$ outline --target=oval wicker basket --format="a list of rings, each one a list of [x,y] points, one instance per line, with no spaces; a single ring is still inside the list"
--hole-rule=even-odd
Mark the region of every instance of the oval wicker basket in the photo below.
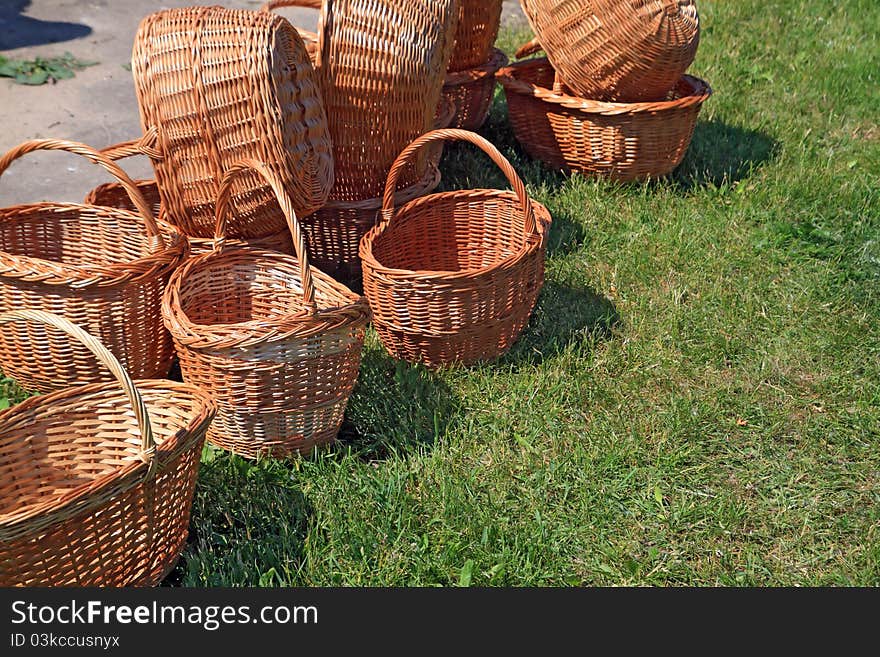
[[[334,201],[361,201],[381,195],[387,171],[396,156],[409,142],[434,127],[434,119],[454,41],[458,13],[457,0],[433,0],[429,2],[401,2],[397,0],[323,0],[318,24],[317,49],[314,61],[329,122],[335,162],[335,186],[329,198]],[[430,166],[428,154],[424,152],[402,176],[402,186],[416,185],[427,177]],[[275,0],[263,6],[265,13],[284,6],[316,7],[315,0]]]
[[[28,322],[48,325],[81,343],[113,374],[114,383],[85,385],[31,398],[0,413],[0,586],[150,586],[158,584],[172,570],[186,542],[192,500],[205,435],[216,408],[207,394],[190,385],[160,380],[132,382],[122,365],[92,336],[58,316],[30,309],[0,314],[0,324]]]
[[[574,97],[557,83],[554,90],[555,72],[546,57],[516,63],[500,70],[497,76],[506,93],[509,119],[517,140],[530,155],[554,168],[602,176],[621,181],[626,181],[666,175],[679,165],[689,146],[701,106],[711,94],[711,88],[703,81],[688,75],[681,78],[668,100],[649,103],[606,103]]]
[[[336,438],[357,376],[369,310],[365,300],[324,274],[310,268],[304,242],[291,203],[279,179],[258,161],[246,160],[231,167],[224,178],[217,201],[216,251],[187,260],[174,274],[163,299],[163,317],[174,338],[184,380],[209,392],[218,404],[218,415],[208,434],[209,442],[249,458],[305,453]],[[289,221],[297,258],[275,252],[225,245],[224,240],[230,186],[236,175],[257,171],[271,184]]]
[[[486,63],[490,56],[499,30],[503,4],[503,0],[459,0],[459,14],[451,58],[447,68],[449,72],[462,71],[479,67]]]
[[[91,190],[84,199],[84,204],[110,207],[134,212],[134,206],[120,183],[105,183]],[[264,237],[241,240],[228,240],[228,242],[269,250],[275,250],[289,255],[293,255],[293,246],[289,230],[286,226],[281,232]],[[134,180],[136,184],[147,202],[151,205],[159,226],[164,232],[178,232],[177,228],[165,221],[156,180]],[[190,256],[200,255],[213,250],[213,238],[188,237]]]
[[[158,155],[153,164],[168,221],[190,237],[211,237],[213,229],[214,206],[220,179],[228,166],[242,158],[252,157],[265,162],[297,199],[296,211],[305,215],[323,206],[333,185],[333,160],[327,120],[315,73],[302,39],[285,19],[270,13],[212,7],[194,7],[161,11],[144,18],[135,37],[132,66],[144,133],[156,135]],[[229,228],[231,236],[249,238],[276,234],[287,226],[265,181],[251,174],[237,181],[233,195],[235,212]]]
[[[508,63],[507,56],[498,49],[494,49],[491,58],[483,65],[467,70],[448,73],[443,89],[443,98],[452,102],[455,107],[455,115],[449,126],[469,130],[477,130],[484,124],[491,107],[497,82],[495,76],[498,70]]]
[[[173,358],[173,346],[160,318],[161,296],[171,273],[186,255],[186,241],[176,233],[162,237],[150,209],[133,182],[116,164],[86,145],[57,140],[31,140],[9,151],[0,160],[0,176],[16,158],[38,150],[60,150],[74,153],[97,163],[117,178],[130,195],[141,216],[118,209],[79,204],[45,202],[0,208],[0,311],[23,308],[49,311],[63,316],[100,339],[136,378],[160,378],[167,375]],[[110,380],[110,376],[83,346],[59,339],[59,334],[46,326],[16,326],[0,335],[0,368],[27,389],[45,392],[68,386]],[[22,344],[32,345],[26,358],[19,349]]]
[[[502,153],[483,138],[471,132],[451,129],[431,132],[412,143],[400,155],[390,170],[382,210],[382,223],[370,231],[361,242],[364,290],[373,313],[373,324],[385,348],[395,357],[432,367],[492,359],[504,353],[514,343],[527,322],[543,284],[546,241],[551,219],[545,207],[529,199],[524,185]],[[395,211],[394,191],[398,175],[407,161],[421,148],[437,140],[461,140],[477,145],[501,168],[515,191],[470,190],[439,193],[416,199]]]
[[[538,40],[563,81],[579,96],[595,100],[633,102],[662,100],[676,84],[695,58],[699,40],[699,16],[693,0],[521,0],[522,6]]]

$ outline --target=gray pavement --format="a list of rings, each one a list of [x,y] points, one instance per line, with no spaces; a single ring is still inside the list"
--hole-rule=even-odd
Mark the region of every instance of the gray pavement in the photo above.
[[[79,59],[98,61],[96,65],[78,72],[74,78],[40,86],[19,85],[0,77],[0,151],[4,152],[22,141],[35,138],[65,138],[101,147],[136,137],[140,132],[138,112],[131,74],[127,69],[133,40],[139,21],[145,15],[159,9],[197,4],[190,0],[0,0],[0,55],[19,58],[52,57],[69,52]],[[0,206],[43,200],[79,201],[89,189],[110,179],[99,168],[77,157],[61,153],[29,154],[12,166],[0,179]],[[286,9],[281,12],[299,26],[314,30],[318,12],[306,9]],[[149,163],[143,158],[130,158],[122,164],[133,177],[151,177]],[[227,0],[217,3],[232,8],[257,9],[264,0]],[[505,21],[521,13],[517,0],[505,0]]]

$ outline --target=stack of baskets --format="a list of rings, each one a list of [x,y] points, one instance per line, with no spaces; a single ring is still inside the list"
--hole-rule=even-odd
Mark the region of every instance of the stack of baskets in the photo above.
[[[537,37],[517,53],[518,59],[543,48],[548,57],[519,62],[501,69],[497,75],[507,95],[510,121],[519,142],[530,155],[560,169],[600,175],[623,181],[666,175],[680,163],[690,143],[700,108],[712,91],[701,79],[684,74],[695,55],[699,40],[699,19],[693,0],[522,0],[523,7]]]
[[[495,76],[498,70],[508,63],[506,55],[500,50],[493,47],[499,30],[503,0],[459,0],[459,16],[452,56],[447,69],[447,75],[443,90],[443,97],[452,101],[455,106],[455,116],[450,126],[475,131],[483,125],[491,107],[496,83]]]

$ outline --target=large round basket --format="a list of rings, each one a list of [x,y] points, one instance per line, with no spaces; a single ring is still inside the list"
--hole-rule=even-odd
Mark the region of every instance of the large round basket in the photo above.
[[[712,94],[709,85],[699,79],[687,75],[681,78],[667,100],[648,103],[607,103],[578,98],[554,82],[554,71],[546,57],[516,63],[500,70],[497,76],[506,93],[509,119],[517,140],[530,155],[553,168],[602,176],[621,181],[665,176],[679,165],[689,146],[702,104]]]
[[[259,162],[247,160],[232,166],[225,177],[217,201],[216,250],[188,260],[173,276],[163,300],[163,317],[173,336],[184,380],[209,392],[218,404],[218,414],[207,439],[216,445],[246,457],[281,456],[310,452],[315,446],[333,441],[336,437],[358,373],[369,310],[365,300],[321,272],[311,270],[302,236],[290,201],[279,179]],[[289,221],[297,258],[274,252],[223,244],[230,186],[236,175],[257,170],[271,184]]]
[[[447,68],[448,72],[454,72],[477,68],[485,64],[490,57],[499,30],[503,4],[503,0],[458,0],[459,8],[459,15],[452,54]]]
[[[693,0],[521,0],[522,6],[539,42],[564,82],[578,95],[588,99],[627,102],[653,101],[662,100],[677,83],[695,58],[699,40],[699,16]]]
[[[496,84],[495,76],[498,70],[508,63],[506,55],[498,49],[494,49],[490,59],[482,65],[468,70],[448,73],[443,89],[443,98],[453,102],[455,106],[455,115],[449,127],[471,130],[478,130],[485,122],[493,101]]]
[[[364,290],[373,312],[373,324],[384,346],[394,357],[434,367],[492,359],[504,353],[514,343],[527,322],[544,281],[544,260],[551,217],[543,206],[529,199],[524,185],[506,159],[486,140],[472,132],[451,129],[432,132],[410,144],[400,155],[390,170],[383,203],[381,224],[370,231],[361,242]],[[394,192],[400,169],[420,148],[437,140],[463,140],[479,146],[504,173],[515,191],[477,189],[433,194],[414,200],[395,211]]]
[[[49,325],[80,343],[117,379],[113,383],[78,386],[31,398],[0,413],[0,586],[150,586],[158,584],[172,569],[185,545],[193,496],[205,434],[216,409],[207,394],[190,385],[160,380],[140,381],[135,385],[119,362],[95,338],[56,315],[39,311],[21,310],[0,314],[0,324],[40,323]]]
[[[110,207],[133,211],[133,205],[128,195],[120,183],[105,183],[91,190],[84,199],[84,204]],[[257,248],[278,251],[287,254],[293,254],[293,246],[289,229],[285,226],[281,231],[267,236],[240,240],[229,240],[229,243],[236,243]],[[161,229],[167,232],[178,231],[178,229],[165,221],[157,185],[155,180],[136,180],[135,182],[147,202],[151,205]],[[213,238],[188,237],[190,256],[207,253],[213,249]]]
[[[116,164],[88,146],[67,141],[33,140],[12,149],[0,159],[0,175],[17,158],[37,150],[62,150],[78,154],[102,166],[118,179],[140,214],[112,208],[81,204],[44,202],[0,208],[0,311],[25,308],[60,314],[101,340],[135,378],[160,378],[167,375],[173,358],[172,341],[161,320],[161,296],[172,272],[186,255],[186,241],[175,233],[161,234],[150,208],[133,182]],[[0,333],[0,368],[27,389],[45,392],[69,386],[111,380],[109,375],[84,347],[65,339],[46,325],[31,326],[18,323]],[[21,352],[21,345],[29,345],[27,356]]]
[[[220,179],[228,166],[242,158],[253,157],[265,162],[297,199],[296,211],[305,215],[323,206],[333,185],[333,157],[325,111],[315,73],[302,39],[286,20],[270,13],[212,7],[191,7],[161,11],[146,17],[138,27],[132,57],[132,67],[145,136],[155,135],[157,155],[152,161],[168,221],[190,237],[211,237],[213,230],[214,206]],[[248,238],[277,234],[287,225],[265,181],[252,174],[239,179],[233,192],[234,217],[229,226],[230,236]]]

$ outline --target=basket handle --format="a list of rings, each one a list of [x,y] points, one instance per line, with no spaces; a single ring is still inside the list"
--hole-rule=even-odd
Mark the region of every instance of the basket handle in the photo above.
[[[101,149],[100,152],[111,160],[117,160],[139,155],[145,155],[155,162],[163,159],[158,144],[158,133],[157,129],[154,125],[140,138],[123,142]]]
[[[249,158],[245,158],[235,163],[227,169],[221,181],[215,207],[216,218],[214,238],[214,251],[221,249],[225,243],[227,230],[227,217],[231,199],[233,179],[239,174],[256,172],[270,185],[283,212],[293,239],[294,248],[300,265],[300,272],[303,289],[303,300],[310,312],[314,313],[316,309],[315,292],[311,270],[308,260],[307,249],[304,235],[295,212],[293,204],[280,179],[262,162]]]
[[[538,232],[530,199],[524,184],[510,163],[495,146],[476,133],[459,129],[441,129],[429,132],[416,139],[400,153],[390,169],[384,192],[381,221],[386,224],[392,222],[395,212],[395,192],[399,176],[415,154],[423,147],[433,142],[450,140],[470,142],[484,151],[501,170],[511,185],[523,209],[525,229],[527,236]]]
[[[98,361],[110,370],[114,377],[122,386],[132,406],[136,418],[142,441],[140,459],[149,465],[147,477],[153,476],[156,466],[156,446],[148,413],[142,398],[125,369],[114,355],[96,338],[78,326],[58,315],[38,310],[22,309],[10,311],[0,314],[0,324],[24,320],[43,324],[56,328],[81,343],[95,355]]]
[[[259,12],[271,12],[277,9],[288,7],[293,7],[322,10],[324,0],[269,0],[262,5]],[[317,33],[297,28],[297,31],[304,40],[310,40],[314,42],[319,47],[319,37]],[[318,54],[320,58],[320,50]]]
[[[537,53],[543,49],[537,36],[518,48],[514,55],[516,59],[521,59],[527,56]]]
[[[148,237],[157,239],[160,247],[164,248],[164,241],[155,220],[152,210],[135,183],[110,157],[84,144],[65,140],[43,139],[26,141],[10,150],[0,158],[0,177],[13,161],[29,153],[44,150],[55,150],[69,152],[86,158],[102,167],[118,180],[143,218]]]

